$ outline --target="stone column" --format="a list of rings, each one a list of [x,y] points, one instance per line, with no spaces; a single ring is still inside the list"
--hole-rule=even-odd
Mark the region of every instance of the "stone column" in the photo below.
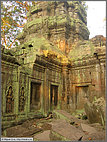
[[[63,81],[62,86],[63,84],[62,95],[61,99],[62,101],[62,109],[66,109],[67,107],[67,73],[68,69],[66,64],[63,64],[62,71],[62,79]]]
[[[101,72],[100,70],[101,74],[100,72],[101,78],[101,94],[105,99],[105,93],[106,79],[106,74],[105,70],[106,72],[105,67],[105,63],[100,63]]]
[[[96,64],[95,67],[95,71],[92,81],[92,83],[94,79],[95,87],[96,96],[99,97],[101,96],[101,71],[100,64]]]
[[[44,100],[43,98],[44,102],[44,114],[47,115],[47,105],[49,96],[48,91],[49,93],[48,88],[49,90],[48,86],[47,75],[47,69],[45,67],[44,80]]]

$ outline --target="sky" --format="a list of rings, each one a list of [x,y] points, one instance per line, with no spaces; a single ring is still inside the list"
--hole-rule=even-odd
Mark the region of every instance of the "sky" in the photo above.
[[[87,6],[88,4],[87,17],[87,25],[90,32],[90,34],[89,38],[91,38],[95,36],[96,35],[102,35],[106,37],[106,19],[104,22],[104,20],[106,17],[106,1],[86,1]]]

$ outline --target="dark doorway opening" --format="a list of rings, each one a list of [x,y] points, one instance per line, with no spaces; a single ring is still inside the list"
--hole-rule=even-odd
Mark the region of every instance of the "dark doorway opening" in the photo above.
[[[30,103],[30,109],[33,110],[39,110],[40,108],[40,95],[41,87],[41,83],[39,83],[31,82],[31,90]]]
[[[58,103],[58,86],[54,85],[51,85],[50,94],[50,105],[51,109],[56,108],[56,107]]]
[[[75,108],[78,109],[83,109],[84,107],[85,102],[86,104],[87,99],[89,96],[89,86],[87,85],[85,86],[76,86],[75,91]]]

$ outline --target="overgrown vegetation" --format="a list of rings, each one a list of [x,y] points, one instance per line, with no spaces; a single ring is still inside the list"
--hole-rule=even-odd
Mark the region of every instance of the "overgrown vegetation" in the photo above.
[[[2,1],[1,4],[1,40],[2,46],[3,44],[5,48],[10,48],[14,46],[17,46],[19,43],[17,39],[17,36],[23,28],[25,23],[26,23],[27,18],[26,14],[30,9],[30,8],[34,3],[35,5],[35,2],[21,1],[23,2],[17,1]]]

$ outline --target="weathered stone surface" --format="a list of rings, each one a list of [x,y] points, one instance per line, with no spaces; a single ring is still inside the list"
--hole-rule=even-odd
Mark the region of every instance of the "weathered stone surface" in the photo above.
[[[46,130],[48,131],[44,131],[43,133],[38,134],[34,136],[34,140],[37,139],[35,140],[42,141],[50,141],[50,130]]]
[[[75,40],[84,39],[89,39],[89,33],[88,29],[86,25],[87,24],[86,17],[86,11],[82,3],[78,3],[72,2],[72,4],[68,2],[46,2],[44,6],[44,2],[41,2],[37,5],[39,6],[32,6],[31,11],[33,12],[29,13],[28,12],[29,17],[27,23],[24,28],[24,30],[18,37],[22,43],[23,41],[24,43],[25,39],[29,40],[25,37],[30,33],[31,34],[33,33],[38,36],[39,35],[41,35],[41,33],[48,39],[54,43],[55,42],[58,40],[64,40],[64,43],[67,39],[69,44],[68,45],[75,41]],[[63,52],[65,49],[65,45],[63,48]]]
[[[51,119],[51,121],[48,120],[44,118],[45,119],[36,119],[28,120],[22,124],[17,126],[6,129],[4,133],[3,132],[3,136],[12,137],[33,137],[34,139],[34,141],[59,141],[57,140],[64,141],[70,141],[77,140],[75,141],[94,140],[104,140],[105,138],[105,132],[100,126],[102,126],[101,125],[97,123],[91,124],[83,124],[82,122],[80,126],[80,123],[75,123],[75,122],[71,124],[72,123],[67,122],[67,118],[66,121],[63,116],[63,119]],[[69,117],[70,115],[68,112],[67,115],[65,115]],[[73,121],[75,117],[73,115]],[[65,114],[64,111],[63,114]],[[98,129],[99,127],[101,128],[99,129]]]
[[[87,102],[85,105],[85,111],[90,122],[93,123],[99,123],[103,125],[104,127],[105,123],[105,115],[106,105],[105,101],[103,97],[101,97],[99,98],[92,102],[93,103]]]
[[[102,140],[105,141],[105,137],[106,133],[104,132],[97,132],[95,133],[87,134],[82,137],[82,141],[89,141],[90,139],[90,141],[94,140],[98,140],[98,141]]]
[[[42,129],[46,131],[47,130],[51,130],[52,127],[53,126],[47,123],[45,123],[41,126],[42,128]]]
[[[96,46],[102,46],[106,45],[106,38],[105,37],[101,35],[98,35],[89,40]]]
[[[86,123],[88,123],[84,120],[81,120],[77,118],[69,113],[63,110],[54,110],[56,111],[52,111],[56,114],[56,120],[58,118],[67,120],[67,121],[71,123],[74,122],[75,124]]]
[[[31,126],[31,122],[28,120],[24,122],[23,122],[21,126],[25,128],[29,128]]]
[[[92,127],[93,127],[98,131],[104,131],[104,128],[106,128],[99,123],[93,123],[89,125]]]
[[[28,126],[28,128],[26,127],[21,126],[23,125],[20,125],[6,129],[6,136],[11,137],[16,137],[14,136],[22,137],[26,136],[24,137],[31,136],[36,133],[40,132],[44,129],[36,127],[30,127],[30,130]]]
[[[59,138],[56,140],[71,140],[69,141],[77,140],[78,141],[84,134],[84,132],[78,129],[71,125],[67,122],[64,120],[57,120],[53,122],[52,123],[52,128],[50,136],[51,140],[54,140],[54,136],[55,137]]]
[[[42,131],[42,129],[37,127],[35,128],[33,128],[29,130],[27,130],[24,132],[23,133],[23,134],[18,135],[20,136],[24,136],[22,137],[26,136],[25,137],[34,135],[34,134]]]
[[[6,136],[9,137],[16,136],[23,133],[25,130],[25,128],[22,128],[19,124],[19,126],[8,128],[6,131]]]
[[[97,132],[95,128],[88,125],[86,124],[82,124],[81,122],[81,127],[84,132],[88,132],[89,134],[94,133],[96,133]]]

